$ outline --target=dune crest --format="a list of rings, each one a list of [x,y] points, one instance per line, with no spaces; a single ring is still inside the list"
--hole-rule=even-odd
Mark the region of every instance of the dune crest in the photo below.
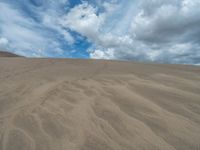
[[[20,57],[20,56],[10,52],[2,51],[0,49],[0,57]]]
[[[90,60],[50,59],[2,58],[0,61],[0,134],[0,150],[64,150],[68,149],[73,150],[190,150],[196,150],[200,149],[200,68],[193,66],[144,64],[127,62],[110,61]]]

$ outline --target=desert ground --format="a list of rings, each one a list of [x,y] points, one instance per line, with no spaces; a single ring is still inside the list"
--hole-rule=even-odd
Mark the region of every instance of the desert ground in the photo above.
[[[2,57],[0,59],[0,150],[200,150],[200,67],[196,66],[182,65],[167,65],[117,61],[95,60],[63,59],[39,59],[15,57],[10,58]]]
[[[0,57],[22,57],[16,54],[4,51],[0,50]]]

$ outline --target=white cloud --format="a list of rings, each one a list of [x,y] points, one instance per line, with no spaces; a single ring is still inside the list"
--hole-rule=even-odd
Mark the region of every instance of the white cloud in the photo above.
[[[9,40],[9,50],[12,51],[16,52],[23,55],[30,56],[44,56],[48,55],[49,51],[50,51],[59,47],[59,43],[57,43],[53,35],[52,37],[48,31],[42,29],[43,27],[35,22],[34,20],[24,15],[19,11],[12,6],[8,4],[1,2],[0,3],[0,10],[4,13],[0,13],[0,27],[1,33],[0,31],[0,36],[4,37]]]
[[[33,15],[38,21],[36,21],[32,18],[25,15],[18,10],[14,4],[20,2],[13,2],[13,5],[0,2],[0,8],[3,13],[0,14],[0,36],[8,39],[10,48],[14,49],[22,53],[27,53],[24,51],[29,51],[35,55],[44,55],[49,56],[50,53],[63,54],[62,46],[63,42],[57,41],[62,37],[68,45],[76,46],[77,35],[73,36],[74,31],[85,37],[92,45],[88,51],[91,58],[118,59],[123,59],[145,61],[156,61],[168,63],[184,63],[199,64],[200,60],[200,20],[199,16],[200,12],[200,1],[198,0],[139,0],[131,0],[127,1],[119,0],[112,0],[108,1],[102,0],[92,0],[84,1],[70,9],[67,0],[60,0],[56,1],[50,0],[45,1],[35,0],[32,5],[25,5],[30,12],[29,15]],[[23,1],[25,4],[31,2]]]
[[[170,1],[161,0],[147,1],[143,0],[141,1],[137,1],[118,3],[122,6],[115,7],[117,10],[112,10],[112,14],[104,14],[104,22],[98,26],[98,33],[95,33],[96,37],[92,39],[95,45],[93,48],[96,50],[90,51],[90,55],[92,58],[119,59],[130,59],[144,61],[148,60],[151,61],[156,61],[168,63],[190,63],[195,64],[200,62],[200,27],[200,20],[199,18],[200,10],[197,8],[200,7],[200,1],[196,0],[186,0],[180,1],[168,0]],[[117,11],[123,6],[127,8],[121,11],[119,16],[116,15]],[[114,22],[118,19],[117,23]]]
[[[59,10],[58,9],[60,8],[51,8],[53,7],[57,4],[61,5],[61,4],[66,5],[67,0],[60,0],[59,2],[55,2],[57,3],[55,4],[54,5],[55,1],[53,3],[49,8],[50,9],[46,11],[42,11],[42,13],[40,13],[42,20],[42,25],[48,28],[50,28],[56,31],[63,36],[67,43],[71,45],[74,44],[75,40],[74,38],[69,32],[62,28],[62,27],[59,22],[62,15],[59,14]]]
[[[104,51],[98,49],[93,51],[91,51],[91,57],[97,59],[114,59],[114,49],[110,48],[108,49],[107,49]]]
[[[9,42],[6,38],[0,37],[0,50],[4,50],[7,49]]]
[[[109,22],[109,18],[112,18],[114,13],[118,11],[123,7],[121,6],[119,7],[114,1],[110,3],[106,2],[101,3],[105,9],[105,11],[100,13],[98,12],[98,8],[94,8],[93,6],[88,3],[85,2],[71,9],[67,15],[60,19],[60,22],[63,27],[68,28],[79,33],[83,36],[87,37],[89,41],[93,43],[94,47],[97,49],[95,53],[91,53],[91,57],[96,58],[100,57],[101,58],[109,58],[110,55],[115,49],[115,47],[124,47],[128,47],[133,44],[133,40],[130,36],[129,34],[125,34],[124,32],[120,35],[121,34],[116,34],[116,30],[120,28],[120,29],[124,31],[126,27],[125,27],[120,24],[114,27],[116,28],[108,29],[110,28],[107,24],[107,23],[112,26],[111,24],[113,24],[114,25],[116,20],[110,20]],[[121,20],[125,19],[126,20],[130,20],[127,18],[123,18],[123,16],[121,16]],[[125,26],[129,26],[126,22]],[[100,54],[105,53],[104,56]],[[131,7],[131,11],[133,10]],[[115,58],[114,56],[111,58]],[[123,13],[126,14],[128,13]],[[129,17],[130,19],[130,14]]]
[[[104,20],[104,19],[103,15],[98,15],[96,14],[97,10],[93,7],[87,3],[83,3],[71,9],[69,13],[64,17],[60,19],[60,24],[65,27],[67,27],[81,34],[82,35],[87,37],[92,40],[96,38],[98,33],[99,33],[100,26],[101,26]]]

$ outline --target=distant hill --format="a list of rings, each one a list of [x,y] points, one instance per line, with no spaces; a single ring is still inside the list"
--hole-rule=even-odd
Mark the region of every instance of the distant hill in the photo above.
[[[20,57],[20,56],[13,53],[4,51],[0,51],[0,57]]]

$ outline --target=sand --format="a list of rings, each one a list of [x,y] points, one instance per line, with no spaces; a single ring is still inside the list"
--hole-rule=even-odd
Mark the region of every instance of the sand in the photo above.
[[[58,59],[42,59],[20,58],[0,58],[0,150],[200,150],[200,66],[174,65],[144,64],[141,63],[116,61],[94,60]]]

